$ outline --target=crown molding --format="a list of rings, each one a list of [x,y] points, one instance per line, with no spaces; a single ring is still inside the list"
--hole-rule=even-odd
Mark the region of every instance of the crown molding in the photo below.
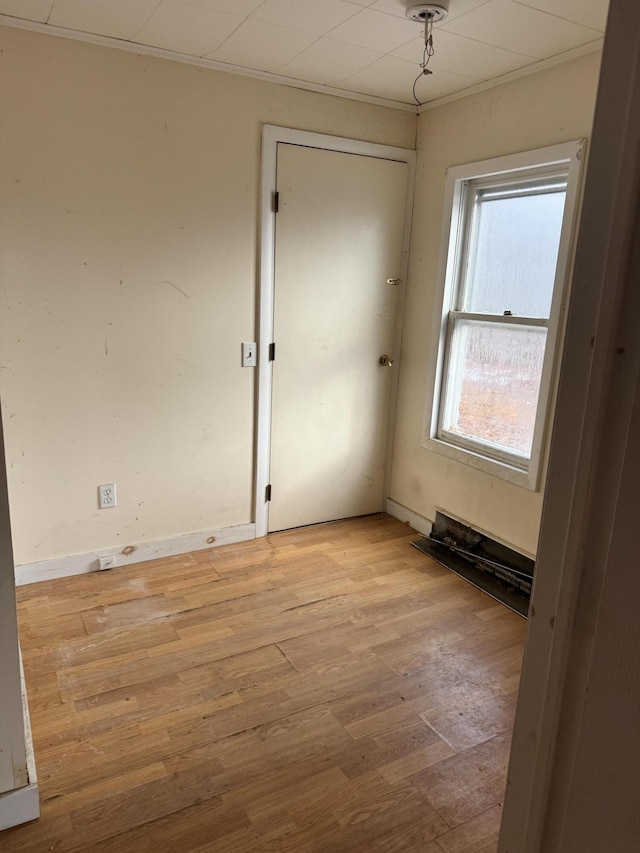
[[[604,38],[600,38],[586,44],[561,53],[549,58],[532,63],[523,67],[446,96],[441,97],[422,104],[418,110],[419,114],[473,95],[477,94],[554,67],[582,56],[601,51],[604,43]]]
[[[318,84],[263,71],[237,66],[219,61],[190,55],[107,36],[103,36],[0,14],[0,25],[68,39],[90,44],[118,49],[137,54],[177,62],[211,70],[252,78],[277,84],[340,98],[362,102],[393,109],[416,113],[416,105],[347,90],[332,86]]]
[[[551,68],[562,63],[602,50],[604,39],[600,38],[581,46],[546,59],[534,62],[521,68],[445,96],[428,101],[417,108],[415,104],[402,102],[326,85],[318,84],[263,71],[237,66],[219,61],[190,55],[107,36],[103,36],[0,14],[0,25],[112,48],[207,69],[251,78],[326,95],[419,114]]]

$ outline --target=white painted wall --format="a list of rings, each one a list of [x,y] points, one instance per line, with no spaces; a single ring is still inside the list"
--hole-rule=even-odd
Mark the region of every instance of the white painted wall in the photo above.
[[[423,113],[419,121],[417,183],[401,363],[399,396],[390,498],[431,521],[437,507],[527,552],[535,554],[543,496],[422,448],[421,443],[435,294],[438,284],[436,278],[441,235],[445,172],[448,167],[590,136],[600,60],[599,54],[592,54],[551,69]]]
[[[0,387],[4,412],[16,563],[23,564],[251,522],[255,370],[240,368],[240,342],[256,338],[255,314],[260,140],[262,122],[413,148],[416,120],[412,114],[61,39],[6,28],[0,33],[2,53],[0,184],[0,278]],[[117,482],[119,507],[97,510],[96,485]]]

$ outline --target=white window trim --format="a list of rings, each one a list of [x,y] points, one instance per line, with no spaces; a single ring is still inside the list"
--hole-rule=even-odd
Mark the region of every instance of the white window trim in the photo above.
[[[581,178],[585,149],[585,139],[483,161],[452,167],[447,170],[443,216],[443,226],[438,273],[439,291],[434,311],[435,320],[431,344],[422,447],[534,491],[538,490],[549,423],[553,390],[556,386],[563,312],[568,292]],[[524,467],[485,456],[478,450],[448,443],[437,436],[448,322],[453,305],[457,274],[456,265],[462,233],[464,184],[470,181],[511,174],[509,178],[525,175],[527,170],[565,165],[568,169],[565,208],[558,257],[556,277],[548,327],[547,340],[530,462]]]

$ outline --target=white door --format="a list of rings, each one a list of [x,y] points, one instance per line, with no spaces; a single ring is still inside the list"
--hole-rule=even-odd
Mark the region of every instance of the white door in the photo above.
[[[269,526],[272,531],[381,511],[383,505],[390,399],[394,367],[380,365],[381,356],[393,357],[400,287],[387,281],[401,277],[403,232],[407,184],[407,164],[379,158],[279,143],[277,155],[277,184],[279,211],[276,217],[274,323],[275,358],[273,366]]]

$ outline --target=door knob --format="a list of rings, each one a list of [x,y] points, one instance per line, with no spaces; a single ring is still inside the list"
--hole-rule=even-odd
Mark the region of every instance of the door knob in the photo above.
[[[386,354],[382,354],[379,358],[379,365],[384,366],[393,367],[393,359]]]

